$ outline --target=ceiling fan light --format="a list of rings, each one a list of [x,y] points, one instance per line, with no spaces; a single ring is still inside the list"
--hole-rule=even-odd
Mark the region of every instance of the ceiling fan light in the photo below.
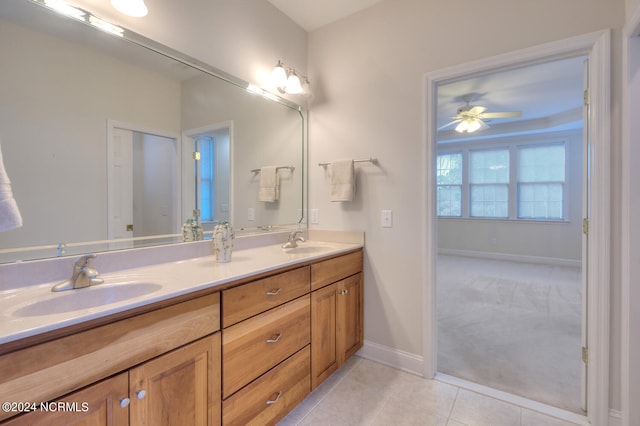
[[[470,133],[474,132],[481,128],[482,125],[479,119],[471,119],[473,120],[469,120],[469,123],[467,128],[467,132]]]
[[[148,9],[143,0],[111,0],[111,4],[114,8],[120,12],[129,16],[136,17],[145,17],[148,13]]]
[[[456,126],[455,130],[460,133],[463,133],[467,131],[469,126],[468,120],[463,120]]]

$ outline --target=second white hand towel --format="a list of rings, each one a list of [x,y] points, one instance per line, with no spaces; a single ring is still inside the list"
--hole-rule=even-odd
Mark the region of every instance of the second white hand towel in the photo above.
[[[21,215],[11,189],[10,181],[5,169],[2,155],[1,146],[0,147],[0,231],[5,231],[21,227],[23,223]]]
[[[258,200],[264,202],[276,202],[279,198],[279,180],[276,166],[268,166],[260,168],[260,178]]]
[[[331,161],[331,201],[338,202],[353,201],[355,194],[355,182],[354,165],[352,159]]]

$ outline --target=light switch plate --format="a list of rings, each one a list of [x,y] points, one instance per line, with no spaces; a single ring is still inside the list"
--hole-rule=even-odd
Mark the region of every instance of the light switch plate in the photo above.
[[[255,218],[255,212],[254,208],[248,208],[247,216],[247,220],[249,221],[253,221]]]
[[[381,213],[381,226],[384,228],[391,228],[393,225],[393,215],[391,210],[382,210]]]
[[[311,224],[319,224],[319,209],[311,209],[311,216],[310,221],[311,219]]]

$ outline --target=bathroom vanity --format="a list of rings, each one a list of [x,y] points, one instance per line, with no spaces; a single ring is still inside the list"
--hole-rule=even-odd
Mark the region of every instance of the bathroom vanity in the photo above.
[[[363,245],[310,243],[288,253],[277,246],[258,247],[233,253],[237,259],[227,264],[216,264],[211,256],[123,271],[118,274],[150,280],[153,273],[166,278],[161,290],[124,302],[116,302],[114,309],[85,309],[86,316],[56,312],[42,317],[40,327],[33,316],[22,321],[28,330],[18,330],[18,320],[9,325],[11,336],[2,336],[0,347],[0,398],[5,404],[1,413],[2,425],[71,424],[81,419],[86,424],[181,424],[216,425],[275,424],[363,345]],[[42,300],[16,302],[12,312],[29,312],[29,306]],[[75,317],[72,324],[54,322],[60,317]],[[45,304],[55,304],[58,295],[46,295]],[[181,287],[172,281],[181,276],[187,287]],[[66,291],[70,296],[92,289]],[[44,324],[48,316],[55,324]],[[48,291],[43,285],[36,290]]]

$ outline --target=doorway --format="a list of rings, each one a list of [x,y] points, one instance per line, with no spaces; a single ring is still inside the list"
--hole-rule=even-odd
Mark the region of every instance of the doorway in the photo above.
[[[588,116],[593,124],[586,131],[589,140],[588,153],[591,188],[588,195],[589,231],[588,255],[585,260],[586,267],[585,278],[599,285],[589,287],[585,296],[585,313],[590,326],[585,335],[585,352],[598,353],[596,357],[590,356],[585,368],[588,372],[589,384],[586,394],[587,417],[593,424],[606,424],[608,414],[607,398],[608,392],[608,274],[609,262],[607,246],[609,215],[608,211],[609,151],[607,146],[609,125],[608,95],[609,79],[609,32],[603,32],[536,47],[431,73],[426,76],[426,94],[427,104],[426,129],[427,147],[425,156],[426,206],[426,253],[425,312],[425,357],[424,376],[438,378],[438,324],[437,309],[438,241],[439,237],[436,212],[437,198],[436,182],[438,127],[436,112],[438,88],[445,84],[466,79],[472,76],[513,69],[570,57],[587,56],[591,65],[588,79],[590,88],[589,97]],[[540,409],[540,404],[525,397],[520,399],[519,403]],[[578,416],[563,412],[556,415],[574,420]],[[506,193],[517,194],[518,189],[505,188]],[[513,396],[508,392],[495,392],[492,396],[505,395]],[[548,410],[554,411],[553,406],[546,406]]]

